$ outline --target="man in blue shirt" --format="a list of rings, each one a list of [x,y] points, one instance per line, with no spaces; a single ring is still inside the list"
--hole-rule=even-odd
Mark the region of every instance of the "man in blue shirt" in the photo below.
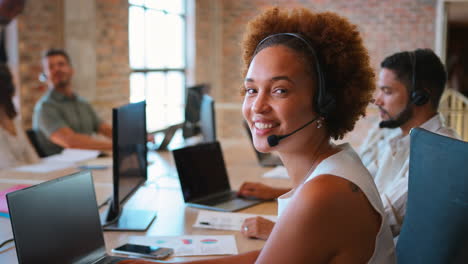
[[[74,72],[68,55],[65,51],[57,49],[51,49],[46,52],[42,59],[43,73],[47,79],[49,90],[37,103],[34,110],[33,119],[33,127],[38,133],[38,143],[47,156],[58,153],[64,148],[94,149],[99,150],[112,150],[112,127],[99,119],[92,107],[85,99],[79,96],[73,91],[71,81]],[[104,138],[99,139],[94,136],[96,134],[102,134]]]

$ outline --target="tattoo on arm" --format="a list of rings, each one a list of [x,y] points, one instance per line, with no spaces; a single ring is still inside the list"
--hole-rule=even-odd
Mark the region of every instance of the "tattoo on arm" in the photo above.
[[[359,192],[360,190],[360,188],[355,184],[351,182],[350,181],[350,185],[352,192]]]

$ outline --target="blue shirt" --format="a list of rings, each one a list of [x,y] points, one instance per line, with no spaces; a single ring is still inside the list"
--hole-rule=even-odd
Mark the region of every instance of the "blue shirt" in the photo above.
[[[90,135],[97,132],[102,121],[97,116],[91,105],[83,98],[75,94],[70,97],[64,95],[54,90],[50,90],[35,105],[33,117],[33,129],[37,131],[39,145],[46,155],[52,155],[60,152],[64,149],[50,141],[50,136],[59,129],[64,127],[68,127],[77,133]]]

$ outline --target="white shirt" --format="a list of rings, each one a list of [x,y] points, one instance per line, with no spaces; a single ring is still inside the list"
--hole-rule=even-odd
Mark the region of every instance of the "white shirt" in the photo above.
[[[13,121],[15,126],[16,136],[11,134],[6,130],[0,126],[0,169],[4,169],[32,163],[39,162],[40,160],[37,154],[30,144],[28,139],[23,130],[18,118]]]
[[[381,226],[376,238],[374,252],[368,263],[384,264],[389,263],[396,263],[394,251],[394,245],[391,232],[384,216],[384,211],[380,196],[374,183],[372,177],[362,163],[359,157],[348,143],[340,145],[341,151],[323,160],[307,178],[304,184],[311,180],[317,176],[327,174],[338,176],[356,184],[363,192],[367,199],[374,209],[382,218]],[[278,198],[278,216],[280,217],[295,193],[295,188],[289,192],[283,195]]]
[[[378,141],[370,145],[368,144],[367,148],[374,148],[373,155],[375,160],[372,162],[367,162],[366,166],[370,166],[371,170],[375,170],[374,179],[381,196],[384,207],[386,217],[394,236],[399,235],[404,216],[406,212],[406,207],[408,187],[409,154],[410,144],[410,135],[402,135],[402,131],[398,128],[394,133],[385,131]],[[445,126],[443,118],[440,114],[437,114],[420,126],[420,127],[432,132],[442,135],[454,138],[459,138],[455,131]],[[370,151],[362,147],[361,154],[365,155]]]

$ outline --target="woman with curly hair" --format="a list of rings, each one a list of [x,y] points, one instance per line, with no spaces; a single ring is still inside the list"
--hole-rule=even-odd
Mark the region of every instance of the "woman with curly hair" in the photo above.
[[[192,263],[380,263],[395,263],[392,235],[383,215],[382,202],[371,176],[349,144],[335,145],[330,140],[341,138],[354,127],[356,120],[364,114],[374,88],[374,75],[369,63],[368,53],[356,28],[345,19],[333,13],[314,13],[302,7],[288,11],[278,8],[271,8],[255,18],[249,23],[243,44],[244,58],[243,114],[251,130],[256,149],[263,152],[278,151],[295,188],[278,199],[279,218],[262,250],[219,259],[196,261]]]

